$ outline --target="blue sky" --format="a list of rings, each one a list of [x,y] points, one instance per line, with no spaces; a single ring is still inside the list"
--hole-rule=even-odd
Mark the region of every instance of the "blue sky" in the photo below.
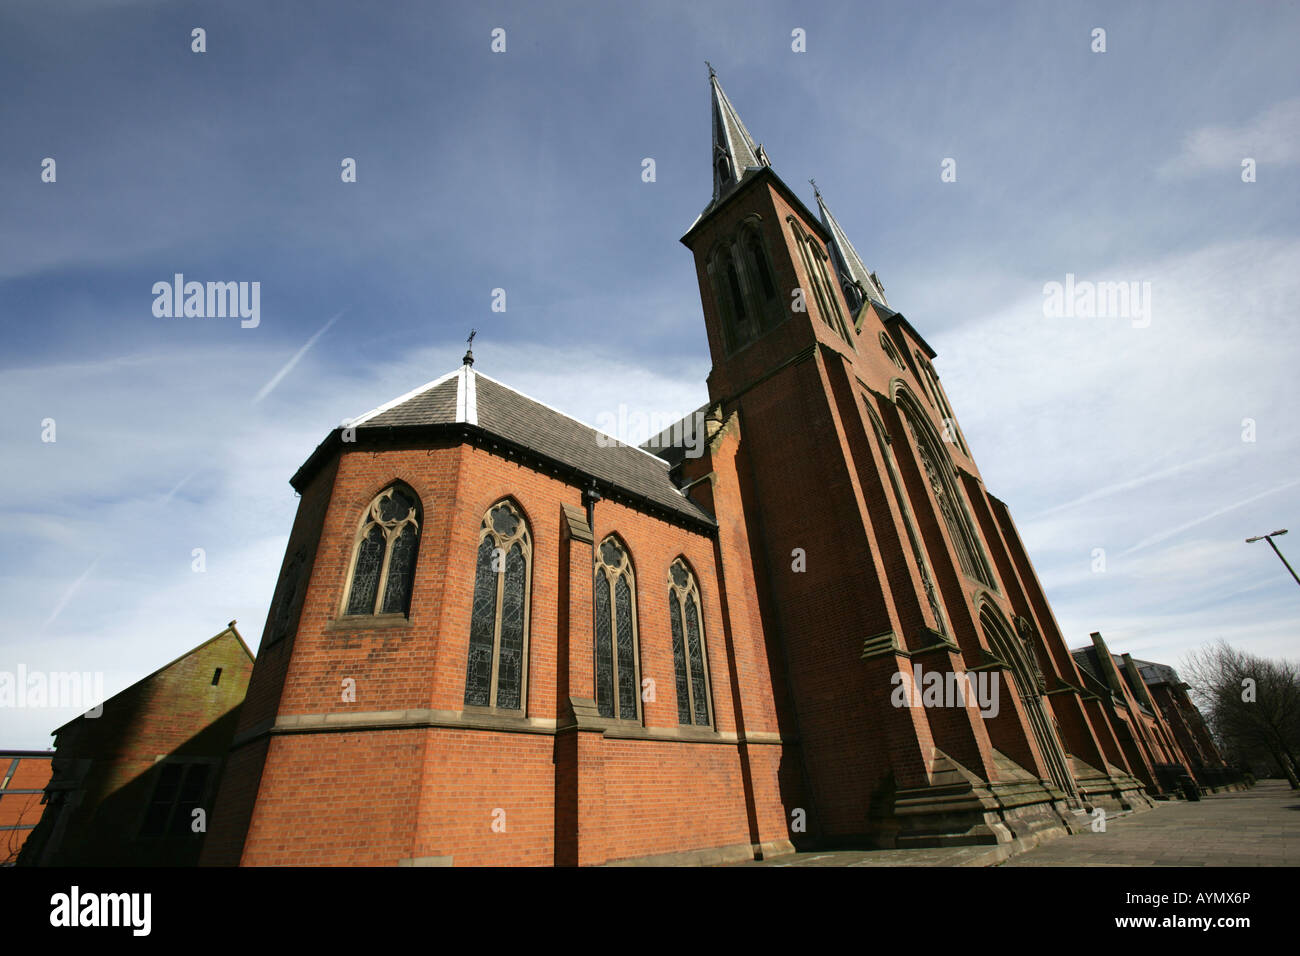
[[[101,671],[112,694],[235,620],[256,647],[297,502],[287,480],[332,426],[456,367],[472,326],[479,369],[586,421],[628,410],[680,416],[703,403],[709,361],[691,255],[677,241],[711,197],[707,58],[778,173],[811,204],[811,175],[890,297],[940,354],[935,362],[990,491],[1009,503],[1071,647],[1099,629],[1115,649],[1176,664],[1187,650],[1221,636],[1261,654],[1294,655],[1300,591],[1265,545],[1244,538],[1300,523],[1296,394],[1300,284],[1300,73],[1293,53],[1300,17],[1296,4],[674,3],[618,4],[206,3],[10,0],[0,10],[0,397],[1,601],[0,670]],[[152,285],[179,272],[194,280],[261,282],[261,320],[154,317]],[[1066,278],[1151,283],[1151,320],[1045,317],[1042,286]],[[38,748],[75,710],[0,709],[0,745]],[[340,182],[342,158],[357,159],[358,182]],[[206,29],[207,53],[191,52],[192,28]],[[507,312],[490,311],[492,289],[506,289]],[[57,182],[41,182],[43,158],[56,159]],[[943,159],[956,159],[957,181],[940,182]],[[489,49],[495,27],[506,29],[506,52]],[[1091,52],[1095,27],[1106,29],[1106,53]],[[192,549],[204,548],[207,571],[192,571]],[[1245,157],[1256,160],[1256,182],[1241,181]],[[656,160],[656,182],[640,178],[645,157]],[[55,419],[57,441],[41,441],[44,419]],[[793,29],[806,31],[806,52],[791,50]],[[1278,542],[1300,560],[1300,535]]]

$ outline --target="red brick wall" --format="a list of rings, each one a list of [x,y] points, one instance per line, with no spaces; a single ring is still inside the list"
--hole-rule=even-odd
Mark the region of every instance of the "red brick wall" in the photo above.
[[[42,801],[43,791],[51,776],[51,756],[41,756],[24,753],[0,751],[0,816],[0,827],[16,828],[0,830],[0,864],[16,862],[20,850],[42,815],[43,810]],[[6,784],[4,781],[16,759],[17,764]],[[35,791],[25,793],[19,791]]]
[[[747,750],[763,752],[744,773],[738,743],[629,739],[584,733],[573,782],[558,771],[556,734],[440,726],[273,735],[241,853],[243,864],[322,863],[394,864],[408,858],[452,856],[456,864],[551,864],[569,835],[556,832],[556,787],[583,789],[582,863],[787,838],[781,791],[795,786],[790,767],[767,753],[777,746],[755,744]],[[485,448],[448,444],[438,447],[344,446],[320,522],[319,545],[281,690],[258,699],[278,698],[278,717],[330,714],[341,718],[380,711],[432,710],[454,723],[463,706],[475,561],[482,517],[493,504],[508,495],[528,519],[533,548],[526,716],[555,724],[569,718],[568,700],[557,695],[557,673],[586,682],[568,693],[590,697],[592,547],[576,546],[569,580],[564,579],[561,505],[583,508],[579,488]],[[635,571],[641,677],[655,680],[655,699],[642,702],[645,728],[676,732],[675,678],[667,613],[668,567],[679,556],[687,560],[698,580],[715,727],[721,736],[736,733],[735,692],[713,538],[647,514],[628,503],[608,497],[595,505],[595,543],[614,532],[626,543]],[[358,521],[374,495],[396,479],[407,483],[423,502],[423,523],[409,620],[394,628],[337,623]],[[753,730],[774,734],[779,731],[771,688],[759,679],[751,692]],[[222,802],[251,791],[259,760],[235,752]],[[745,632],[743,662],[748,681],[765,672],[761,635]],[[567,646],[560,641],[560,616],[572,610]],[[342,700],[343,679],[356,681],[356,702]],[[596,774],[603,775],[604,801],[592,803]],[[763,805],[750,814],[746,790],[762,794]],[[751,559],[736,550],[730,557],[741,573]],[[492,828],[497,809],[504,810],[504,833]],[[215,850],[204,862],[221,862]]]

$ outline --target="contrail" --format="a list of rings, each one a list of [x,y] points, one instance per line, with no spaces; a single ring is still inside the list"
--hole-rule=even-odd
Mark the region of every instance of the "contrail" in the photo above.
[[[304,344],[298,351],[262,388],[253,399],[254,404],[259,402],[274,389],[325,332],[343,315],[346,310],[342,310],[333,317]]]
[[[1227,456],[1231,452],[1218,452],[1188,461],[1154,472],[1094,490],[1079,497],[1028,517],[1025,521],[1031,521],[1046,517],[1072,507],[1175,475],[1182,471]]]
[[[174,496],[197,472],[197,470],[191,472],[179,481],[162,499],[162,503],[168,503]]]
[[[54,621],[91,573],[98,562],[99,558],[95,558],[88,567],[72,584],[64,594],[43,626],[43,629],[48,626]]]
[[[1121,553],[1121,557],[1127,555],[1156,543],[1160,542],[1221,515],[1230,512],[1267,496],[1290,487],[1300,484],[1300,479],[1296,479],[1260,493],[1238,502],[1213,511],[1201,517],[1171,529],[1152,535],[1130,548]]]

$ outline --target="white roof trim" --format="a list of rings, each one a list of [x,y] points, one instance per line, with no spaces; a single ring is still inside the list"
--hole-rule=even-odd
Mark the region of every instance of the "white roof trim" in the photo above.
[[[473,369],[466,365],[457,372],[456,421],[474,425],[478,425],[477,414],[476,387]]]
[[[463,420],[472,425],[478,425],[477,410],[476,374],[471,367],[465,366],[463,370],[465,406],[464,410],[465,416]]]

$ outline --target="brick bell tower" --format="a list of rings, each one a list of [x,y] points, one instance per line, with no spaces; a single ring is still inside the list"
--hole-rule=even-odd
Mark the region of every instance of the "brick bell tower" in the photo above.
[[[816,191],[817,218],[774,171],[764,149],[751,137],[710,66],[713,198],[681,240],[694,254],[712,362],[708,383],[713,417],[740,435],[737,462],[769,657],[783,666],[808,794],[809,833],[825,841],[897,846],[1029,842],[1073,829],[1084,804],[1129,808],[1141,784],[1105,758],[1116,751],[1090,717],[1082,683],[1005,506],[987,493],[930,360],[936,354],[903,316],[889,307],[877,276],[867,269]],[[941,681],[939,694],[925,694],[926,682]]]

